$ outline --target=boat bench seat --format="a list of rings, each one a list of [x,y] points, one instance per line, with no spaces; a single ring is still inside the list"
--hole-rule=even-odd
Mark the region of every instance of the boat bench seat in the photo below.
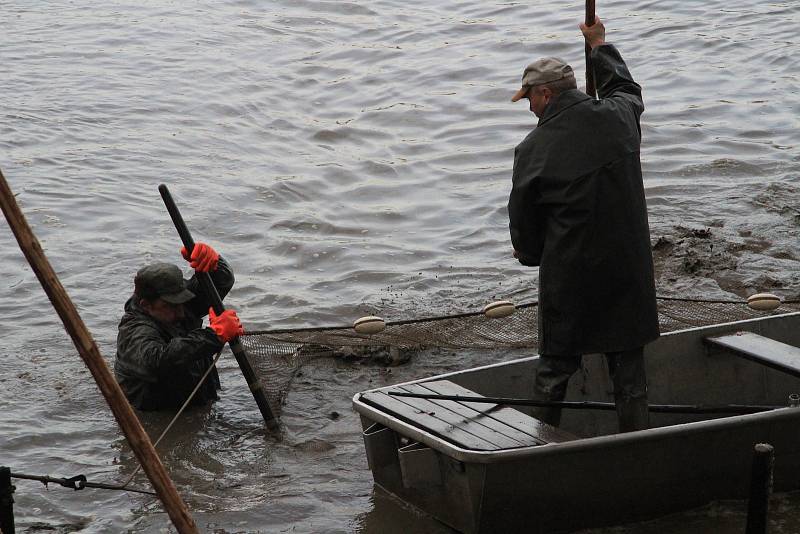
[[[741,357],[781,371],[800,378],[800,348],[790,345],[747,331],[706,338],[705,341],[710,345],[725,349]]]
[[[482,396],[448,380],[437,380],[412,384],[399,385],[392,388],[368,392],[362,395],[361,399],[406,422],[463,448],[481,451],[493,451],[563,442],[579,438],[512,408],[495,404],[390,396],[388,391],[445,395]]]

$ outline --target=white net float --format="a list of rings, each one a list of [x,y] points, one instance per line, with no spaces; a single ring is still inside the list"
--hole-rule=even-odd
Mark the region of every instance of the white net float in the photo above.
[[[776,295],[768,293],[758,293],[747,298],[747,303],[750,308],[763,311],[770,311],[778,308],[781,304],[781,299]]]
[[[516,308],[512,302],[505,300],[497,301],[488,304],[483,308],[483,312],[486,317],[493,318],[500,318],[509,316],[513,314]]]
[[[379,333],[384,330],[386,325],[384,320],[382,318],[375,316],[366,316],[356,320],[353,325],[354,330],[358,333],[367,335]]]

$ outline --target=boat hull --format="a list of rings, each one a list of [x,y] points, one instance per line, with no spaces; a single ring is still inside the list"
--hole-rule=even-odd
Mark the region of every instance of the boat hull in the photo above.
[[[780,492],[800,488],[800,409],[788,407],[761,413],[710,419],[697,415],[653,414],[654,429],[614,435],[614,413],[565,412],[564,427],[580,436],[591,436],[567,442],[492,451],[462,449],[408,420],[401,420],[364,400],[364,393],[354,396],[354,407],[361,415],[368,458],[377,486],[462,532],[559,532],[642,520],[699,506],[718,499],[741,499],[747,497],[753,448],[756,443],[770,443],[775,449],[774,488]],[[702,339],[720,332],[747,330],[797,345],[799,313],[667,334],[646,349],[652,403],[759,404],[785,405],[789,394],[800,392],[800,379],[723,352],[709,350]],[[411,382],[418,383],[446,379],[486,396],[529,396],[538,358],[534,357]],[[602,358],[591,358],[569,389],[568,400],[609,399],[611,390]]]

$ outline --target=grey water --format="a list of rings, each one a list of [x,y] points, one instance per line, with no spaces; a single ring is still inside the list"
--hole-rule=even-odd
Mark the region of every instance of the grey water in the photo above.
[[[523,302],[536,300],[536,270],[524,268],[511,257],[506,207],[514,147],[536,123],[524,103],[510,104],[525,64],[542,55],[557,55],[572,63],[583,84],[582,2],[452,0],[362,1],[287,0],[99,2],[0,2],[0,166],[51,262],[109,363],[113,360],[116,327],[136,269],[153,260],[181,262],[177,236],[158,196],[157,184],[168,184],[195,237],[216,247],[234,266],[238,282],[227,300],[249,329],[342,325],[372,313],[391,320],[472,311],[500,298]],[[794,298],[800,294],[800,80],[797,74],[799,6],[795,1],[598,1],[598,13],[645,92],[642,159],[653,241],[672,244],[655,252],[659,294],[735,299],[763,290]],[[449,532],[446,528],[374,491],[350,398],[361,389],[521,355],[435,351],[393,368],[332,361],[311,365],[295,382],[283,409],[284,436],[270,437],[231,355],[221,362],[222,399],[210,408],[189,413],[158,448],[202,532]],[[2,224],[0,275],[0,463],[17,472],[65,477],[82,473],[95,482],[123,482],[136,463],[108,409],[6,225]],[[16,523],[21,532],[167,532],[171,525],[157,501],[145,495],[99,490],[76,491],[17,480]],[[742,532],[744,513],[742,503],[716,503],[678,516],[594,532]],[[777,495],[772,505],[771,532],[800,532],[800,496]],[[156,436],[169,418],[150,414],[143,421]],[[706,241],[688,238],[696,230],[710,230]]]

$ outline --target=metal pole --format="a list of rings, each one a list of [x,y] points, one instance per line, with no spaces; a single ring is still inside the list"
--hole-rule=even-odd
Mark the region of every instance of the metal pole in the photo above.
[[[74,305],[46,257],[37,238],[28,224],[4,176],[0,170],[0,206],[24,254],[61,319],[77,350],[89,370],[110,407],[127,440],[179,533],[196,534],[198,530],[194,522],[143,428],[119,385],[114,378],[87,328]]]
[[[442,395],[434,393],[414,393],[399,391],[388,391],[388,395],[396,397],[402,397],[463,402],[540,407],[550,407],[572,409],[605,410],[610,411],[616,410],[616,403],[592,401],[555,401],[518,398],[472,396],[454,395]],[[746,414],[757,413],[782,408],[784,406],[762,405],[684,405],[648,404],[648,411],[657,413],[735,414]]]
[[[14,534],[15,530],[13,510],[13,504],[14,502],[13,495],[15,488],[11,483],[11,472],[9,467],[0,467],[0,533],[5,534]]]
[[[754,449],[747,517],[746,534],[766,534],[768,519],[769,498],[772,488],[774,457],[774,449],[770,444],[760,443],[755,445]]]

